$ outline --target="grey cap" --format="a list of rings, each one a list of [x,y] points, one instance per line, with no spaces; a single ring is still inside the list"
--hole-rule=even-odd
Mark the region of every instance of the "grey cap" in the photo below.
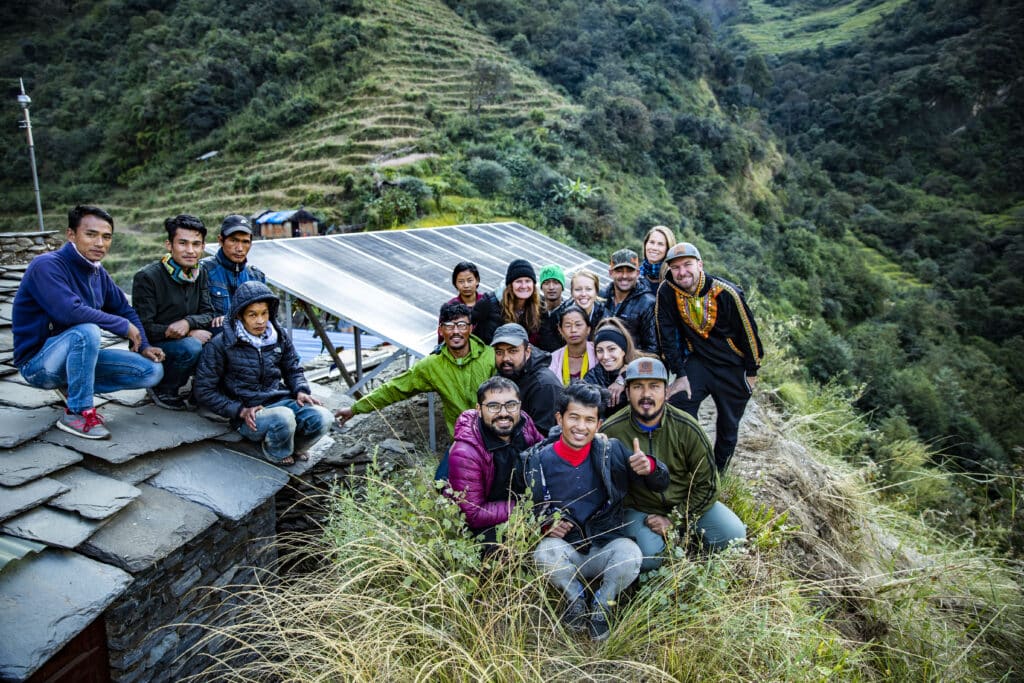
[[[492,347],[500,343],[504,343],[514,346],[519,346],[528,341],[529,337],[527,331],[520,325],[516,323],[507,323],[497,328],[491,342]]]
[[[668,263],[677,258],[692,257],[698,260],[702,260],[700,253],[696,246],[687,242],[681,242],[670,248],[665,257],[663,262]]]
[[[657,379],[668,383],[668,373],[665,366],[662,361],[656,358],[641,357],[633,360],[626,368],[624,374],[624,379],[628,384],[631,380],[642,379]]]
[[[222,222],[220,229],[220,236],[225,237],[236,233],[243,232],[252,236],[253,233],[249,219],[242,215],[234,214],[226,217]]]

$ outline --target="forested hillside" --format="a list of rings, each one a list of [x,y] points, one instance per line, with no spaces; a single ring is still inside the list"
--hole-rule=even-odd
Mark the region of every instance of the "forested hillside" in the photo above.
[[[511,217],[583,247],[600,258],[661,222],[702,247],[708,269],[743,284],[781,350],[794,350],[798,362],[769,364],[765,373],[779,406],[794,413],[854,402],[869,428],[834,444],[851,463],[874,467],[911,509],[937,511],[937,523],[1004,551],[1020,552],[1024,533],[1014,501],[1022,473],[1024,357],[1024,208],[1022,198],[1020,3],[946,2],[743,2],[508,0],[291,0],[250,2],[195,0],[46,1],[3,4],[0,49],[11,125],[2,128],[1,223],[6,230],[31,227],[33,203],[23,134],[16,129],[15,78],[23,75],[31,95],[44,202],[51,228],[69,204],[85,200],[110,206],[121,223],[110,268],[122,282],[159,250],[161,220],[180,211],[193,211],[214,225],[224,213],[306,205],[328,222],[376,229]],[[931,462],[973,474],[923,486],[918,476]],[[219,155],[202,163],[195,158],[214,149]]]

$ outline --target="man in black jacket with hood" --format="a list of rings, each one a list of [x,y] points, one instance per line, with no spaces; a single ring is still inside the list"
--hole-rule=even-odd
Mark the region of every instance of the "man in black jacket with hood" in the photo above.
[[[545,436],[555,423],[555,412],[561,398],[563,386],[560,380],[550,369],[550,353],[531,347],[526,329],[517,323],[509,323],[496,328],[491,343],[495,353],[495,366],[498,374],[512,380],[519,388],[523,411],[532,418],[538,430]]]
[[[260,443],[264,455],[270,462],[286,466],[307,458],[306,450],[328,432],[334,420],[333,414],[312,396],[297,353],[289,337],[275,322],[279,301],[266,285],[257,280],[241,283],[235,293],[229,317],[225,319],[222,332],[204,347],[195,378],[195,396],[200,405],[230,420],[244,438]]]

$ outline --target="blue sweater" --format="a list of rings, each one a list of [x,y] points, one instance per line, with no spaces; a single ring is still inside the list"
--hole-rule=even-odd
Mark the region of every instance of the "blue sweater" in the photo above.
[[[74,243],[68,242],[59,250],[38,256],[29,264],[14,300],[12,315],[12,328],[14,340],[14,364],[20,368],[37,354],[47,340],[76,325],[92,323],[104,330],[122,337],[127,337],[129,322],[135,325],[142,337],[141,351],[149,346],[141,321],[123,293],[102,266],[94,265],[78,253]]]

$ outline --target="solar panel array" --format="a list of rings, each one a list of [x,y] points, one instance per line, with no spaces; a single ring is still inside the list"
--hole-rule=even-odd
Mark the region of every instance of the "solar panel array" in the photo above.
[[[545,264],[559,264],[568,274],[582,267],[594,271],[606,285],[608,265],[514,222],[344,234],[328,236],[255,241],[248,260],[265,272],[271,284],[419,356],[429,354],[435,346],[438,308],[457,293],[451,285],[451,270],[461,260],[475,263],[481,274],[480,292],[503,289],[507,264],[518,257],[528,260],[538,273]]]

